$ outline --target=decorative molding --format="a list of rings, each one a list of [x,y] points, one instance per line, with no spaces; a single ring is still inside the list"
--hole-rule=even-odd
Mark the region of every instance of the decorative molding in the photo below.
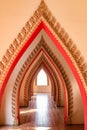
[[[28,92],[32,82],[32,79],[34,79],[34,76],[37,75],[38,72],[41,67],[41,65],[45,67],[44,62],[48,67],[49,65],[49,67],[53,74],[52,73],[52,77],[56,77],[55,78],[53,78],[55,82],[56,87],[57,90],[58,87],[59,86],[60,87],[58,78],[57,77],[59,76],[56,75],[53,69],[49,63],[48,65],[48,62],[44,56],[43,54],[34,66],[30,71],[27,77],[25,85],[25,91],[24,89],[25,93],[26,96],[26,92]],[[57,92],[56,97],[58,96],[58,89],[57,91],[56,89],[56,94]],[[56,105],[58,102],[56,98],[56,100]],[[27,83],[28,83],[28,84],[27,85]],[[27,100],[27,97],[26,98]]]
[[[64,80],[66,85],[67,91],[69,93],[68,96],[68,114],[69,118],[70,118],[68,122],[71,122],[71,118],[73,113],[73,96],[72,87],[69,79],[64,69],[61,64],[58,60],[54,54],[45,42],[43,38],[43,36],[40,41],[36,47],[34,49],[26,60],[19,72],[16,79],[13,89],[13,94],[11,95],[14,95],[14,90],[16,86],[16,91],[18,91],[20,83],[25,72],[29,65],[29,63],[30,65],[32,61],[37,53],[40,49],[41,48],[42,48],[46,51],[57,67],[60,71]],[[58,91],[60,92],[59,94],[58,101],[60,104],[61,91],[60,87]],[[26,93],[26,89],[25,88],[25,93],[24,98],[25,96],[24,100],[26,106],[27,104]],[[14,103],[15,105],[16,101],[13,100],[13,97],[12,99],[12,105],[13,107],[12,108],[15,108]],[[29,81],[31,73],[30,74],[28,77],[28,81]],[[13,117],[15,112],[15,109],[13,111]],[[25,86],[27,87],[27,83],[29,86],[29,82],[28,84],[27,82]],[[48,63],[46,59],[44,59],[47,63]],[[18,93],[15,93],[15,97],[17,96],[16,94]],[[51,68],[53,70],[51,66],[49,65]],[[55,75],[54,73],[55,77],[58,77]],[[58,79],[55,80],[58,81]],[[36,64],[35,66],[37,66]]]

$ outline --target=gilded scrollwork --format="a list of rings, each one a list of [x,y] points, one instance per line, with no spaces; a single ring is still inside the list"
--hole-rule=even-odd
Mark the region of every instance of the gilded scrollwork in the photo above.
[[[59,35],[61,38],[62,40],[64,37],[65,32],[64,28],[61,28],[60,32],[59,30]]]
[[[74,52],[74,55],[73,55],[76,61],[76,63],[79,58],[81,54],[79,50],[77,50],[75,54]]]
[[[25,37],[26,35],[26,29],[23,27],[21,31],[22,36]]]
[[[10,54],[14,54],[15,49],[14,48],[13,44],[11,44],[9,48],[9,51],[12,53]]]
[[[16,51],[17,47],[18,49],[19,44],[17,39],[14,39],[13,44],[13,45]]]
[[[3,56],[2,61],[4,64],[7,64],[8,60],[6,56]]]
[[[19,43],[21,43],[23,39],[22,34],[20,32],[17,36],[17,39]],[[16,42],[17,42],[17,41],[16,40]],[[18,44],[17,45],[18,47]]]
[[[71,117],[72,117],[71,115],[73,114],[72,108],[73,110],[73,104],[72,106],[73,102],[73,97],[71,97],[72,95],[72,87],[68,77],[64,69],[61,64],[58,60],[57,58],[45,42],[44,38],[42,36],[41,39],[37,46],[35,48],[31,53],[27,59],[26,60],[19,72],[16,79],[13,90],[13,92],[12,97],[14,94],[14,97],[16,97],[16,94],[18,94],[14,92],[18,90],[18,85],[19,85],[23,75],[24,75],[24,73],[34,57],[40,48],[46,49],[44,50],[47,51],[49,55],[52,59],[60,71],[64,79],[67,89],[68,93],[69,91],[68,97],[69,95],[68,99],[69,99],[68,103],[69,101],[68,112],[69,118],[70,118],[67,123],[70,123],[71,121]],[[15,105],[16,100],[13,100],[14,98],[12,98],[12,106],[13,106],[12,108],[15,108],[14,103]],[[44,57],[44,55],[42,55],[41,59],[42,61],[44,60],[47,64],[47,61]],[[25,105],[27,105],[27,103],[26,94],[24,96],[25,98],[24,102],[25,100]],[[61,93],[60,88],[58,91],[60,92],[59,95],[59,99],[60,101]],[[14,116],[15,110],[16,109],[13,109],[12,111]],[[30,77],[29,75],[29,79],[26,81],[29,81]],[[32,70],[30,74],[30,75],[32,74]],[[72,113],[69,112],[71,112],[72,110]],[[56,80],[58,80],[57,78]]]
[[[0,62],[0,70],[3,71],[4,67],[4,66],[3,62]]]
[[[9,50],[7,48],[6,54],[6,56],[9,60],[11,58],[11,54]]]
[[[59,32],[61,28],[60,23],[57,22],[56,27],[55,25],[55,30],[56,34],[59,34]]]
[[[81,65],[80,61],[77,61],[77,58],[78,52],[75,53],[75,51],[77,48],[78,47],[74,47],[74,44],[71,38],[70,40],[68,35],[63,28],[62,29],[60,23],[57,22],[54,16],[52,16],[52,14],[49,10],[47,6],[44,1],[45,0],[42,0],[38,8],[35,12],[33,16],[30,19],[25,25],[21,31],[15,39],[11,45],[9,49],[8,49],[5,55],[5,57],[8,57],[10,59],[11,58],[10,52],[13,54],[14,54],[14,52],[18,49],[16,48],[20,47],[19,42],[21,43],[22,41],[26,36],[28,32],[32,30],[32,28],[36,23],[40,17],[44,17],[45,18],[41,20],[44,20],[45,19],[48,23],[50,26],[54,31],[57,35],[63,42],[66,47],[65,46],[65,50],[67,46],[67,48],[70,52],[70,54],[73,58],[77,64],[78,68],[80,68],[80,63]],[[9,61],[7,62],[8,61],[4,58],[5,63],[6,62],[8,63],[10,60]],[[83,75],[82,81],[84,82],[84,78],[85,79]],[[82,73],[83,73],[81,69],[80,71]],[[82,54],[79,51],[80,55]],[[14,59],[13,57],[12,62]],[[9,50],[10,50],[9,53],[8,50]],[[74,48],[71,47],[73,46]],[[3,62],[3,60],[1,61]],[[2,66],[4,65],[0,65]],[[2,68],[4,67],[0,67]],[[9,69],[9,66],[8,67]],[[87,82],[86,83],[87,85]]]
[[[5,77],[7,73],[6,69],[8,68],[9,71],[10,66],[14,60],[15,59],[15,55],[17,55],[17,51],[18,47],[20,52],[21,47],[21,45],[20,47],[21,42],[23,42],[24,38],[28,37],[29,40],[29,36],[28,34],[29,32],[33,32],[34,30],[32,29],[35,24],[36,26],[36,22],[37,24],[40,18],[44,23],[44,19],[45,20],[54,33],[54,35],[57,39],[57,40],[61,39],[61,47],[63,44],[63,48],[69,52],[68,55],[72,57],[73,61],[75,68],[78,68],[77,73],[78,71],[79,77],[80,77],[83,84],[85,84],[84,87],[85,92],[87,93],[87,86],[86,88],[87,82],[87,66],[85,62],[84,63],[84,58],[82,57],[80,52],[77,48],[72,39],[70,39],[68,35],[65,31],[61,26],[60,23],[57,22],[55,18],[49,10],[47,6],[44,1],[45,0],[42,0],[41,3],[38,8],[35,12],[33,16],[27,22],[21,31],[14,40],[12,44],[10,45],[9,49],[7,49],[6,53],[3,57],[1,62],[0,63],[0,74],[1,80],[0,82],[2,86]],[[69,79],[64,72],[63,68],[62,67],[56,59],[54,55],[50,51],[50,49],[47,49],[47,50],[52,57],[55,62],[56,60],[56,63],[61,72],[66,83],[66,84],[68,91],[72,93],[71,85],[70,84]],[[70,119],[71,119],[73,111],[74,110],[70,108],[73,108],[73,95],[71,98],[69,94],[69,103],[70,101],[69,108],[69,113]],[[19,80],[22,76],[22,75],[28,64],[24,64],[22,67],[24,68],[20,71],[17,77]],[[29,62],[31,59],[35,54],[39,48],[41,46],[37,46],[34,50],[35,51],[31,54],[27,60]],[[15,87],[15,89],[17,89],[16,86],[18,85],[19,81],[16,80]],[[14,101],[14,99],[12,103],[13,109],[15,104]],[[14,109],[12,113],[15,115],[14,111],[16,110]],[[10,59],[12,60],[10,63]],[[23,46],[25,43],[24,41]],[[48,48],[47,45],[46,48]],[[20,41],[20,44],[19,43]]]
[[[25,25],[26,33],[28,33],[30,31],[31,27],[31,26],[28,21]]]

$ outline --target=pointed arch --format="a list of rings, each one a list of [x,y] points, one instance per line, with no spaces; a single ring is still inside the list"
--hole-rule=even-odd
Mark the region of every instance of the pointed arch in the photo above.
[[[36,84],[38,86],[47,86],[48,84],[48,79],[46,74],[44,70],[43,69],[42,67],[41,69],[37,75]]]
[[[72,94],[71,93],[72,93],[71,89],[70,89],[69,80],[67,79],[67,75],[65,75],[66,80],[65,81],[68,81],[68,82],[65,83],[68,83],[67,86],[68,89],[69,89],[70,96],[72,97]],[[28,92],[28,90],[27,91],[25,91],[25,94],[24,97],[25,97],[25,102],[28,101],[26,100],[26,92]],[[64,75],[64,71],[63,68],[62,69],[60,64],[60,68],[61,68],[61,70],[63,70],[63,75]],[[31,78],[29,77],[28,80],[30,81],[31,84]],[[27,87],[28,84],[30,86],[28,82],[26,83],[26,85],[25,85]],[[72,106],[72,103],[68,103],[71,104],[70,107],[72,109],[71,106]],[[35,70],[35,66],[33,70]],[[40,62],[38,61],[39,64]],[[55,77],[57,77],[56,75]],[[70,100],[72,102],[72,100]],[[22,81],[23,81],[23,78]],[[72,99],[72,98],[69,98]],[[69,112],[70,112],[70,109]],[[57,60],[56,61],[57,62]],[[31,72],[32,73],[32,71]],[[26,62],[25,62],[26,63]],[[35,65],[36,66],[36,65]],[[52,69],[52,68],[51,68]],[[17,78],[18,79],[18,78]],[[26,89],[25,89],[26,90]],[[70,93],[71,92],[71,93]],[[14,104],[14,103],[13,103]],[[71,113],[70,113],[71,114]]]
[[[48,66],[45,60],[43,59],[42,59],[38,61],[37,62],[34,67],[33,67],[28,75],[25,83],[24,91],[25,95],[24,93],[25,97],[25,101],[27,101],[28,93],[28,91],[30,95],[28,96],[31,96],[31,92],[28,90],[31,90],[31,86],[32,88],[31,83],[33,82],[34,78],[37,74],[41,67],[39,66],[44,65],[45,69],[46,69],[49,76],[51,76],[51,77],[53,80],[55,85],[56,91],[56,96],[55,94],[56,98],[56,103],[58,103],[58,91],[60,86],[59,85],[57,77],[54,72],[54,70],[53,72],[51,67],[51,70],[49,65],[49,67],[45,67]],[[27,93],[27,94],[26,95],[26,93]]]
[[[25,26],[22,30],[21,33],[19,33],[17,37],[11,45],[4,56],[3,57],[1,62],[0,63],[0,78],[1,76],[0,83],[0,105],[1,103],[3,94],[5,90],[6,86],[11,74],[19,60],[22,56],[23,54],[30,45],[33,40],[41,30],[42,29],[44,29],[56,46],[57,48],[65,59],[70,67],[75,77],[82,95],[83,102],[84,106],[85,127],[86,130],[87,122],[87,116],[86,118],[87,113],[86,108],[87,110],[87,96],[86,98],[87,89],[86,84],[87,86],[87,66],[84,61],[84,59],[81,55],[79,51],[73,42],[68,36],[67,34],[61,26],[57,23],[55,19],[50,12],[44,2],[43,0],[39,7],[35,12],[33,18],[32,16],[28,22],[27,22]]]

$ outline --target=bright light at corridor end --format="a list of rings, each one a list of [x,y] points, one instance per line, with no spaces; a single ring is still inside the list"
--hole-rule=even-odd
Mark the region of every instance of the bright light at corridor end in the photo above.
[[[37,86],[47,86],[48,85],[47,80],[47,76],[44,70],[42,69],[41,69],[37,76]]]
[[[51,130],[51,128],[49,127],[37,127],[33,130]]]
[[[27,127],[27,129],[25,130],[31,130],[29,129],[36,130],[51,130],[51,127]],[[7,130],[23,130],[21,128],[17,128],[13,129],[14,128],[10,129]]]

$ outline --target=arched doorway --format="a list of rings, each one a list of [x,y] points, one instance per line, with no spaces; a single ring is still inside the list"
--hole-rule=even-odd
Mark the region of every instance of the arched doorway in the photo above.
[[[10,120],[6,120],[6,122],[5,123],[3,118],[2,123],[11,124],[18,124],[19,122],[18,113],[14,113],[13,112],[11,108],[12,107],[8,107],[9,106],[13,106],[14,103],[15,102],[16,102],[16,105],[14,105],[13,110],[15,109],[17,105],[17,97],[14,98],[14,93],[18,94],[19,97],[19,95],[17,90],[16,87],[19,86],[18,90],[20,88],[19,84],[20,84],[18,80],[16,85],[15,82],[17,76],[17,73],[15,73],[20,71],[20,66],[22,66],[24,62],[24,59],[27,59],[28,56],[31,52],[31,48],[37,44],[33,44],[33,41],[33,40],[40,39],[36,37],[39,35],[39,36],[43,34],[46,41],[47,38],[47,42],[50,43],[49,45],[53,51],[54,53],[54,49],[56,50],[55,55],[56,53],[56,56],[60,61],[66,71],[68,76],[70,76],[70,83],[71,83],[73,87],[67,90],[69,90],[67,93],[72,91],[73,92],[71,96],[70,101],[73,100],[74,100],[75,101],[70,104],[71,110],[75,109],[74,110],[69,112],[73,114],[73,117],[79,116],[80,115],[74,115],[75,114],[74,112],[78,113],[76,108],[78,107],[78,110],[80,107],[76,104],[75,99],[78,100],[83,99],[84,109],[85,125],[87,120],[86,113],[87,115],[86,107],[87,107],[86,89],[86,67],[84,61],[75,45],[73,43],[71,39],[67,38],[67,35],[63,30],[58,23],[55,23],[55,20],[46,6],[42,1],[42,3],[39,8],[35,13],[34,16],[35,16],[34,19],[32,17],[30,20],[23,29],[21,33],[22,34],[19,34],[17,38],[13,43],[10,48],[6,55],[7,59],[12,52],[12,58],[8,65],[5,63],[9,60],[4,59],[4,60],[1,64],[2,79],[1,82],[1,88],[0,93],[1,91],[0,100],[1,105],[1,109],[0,113],[2,118],[4,114],[3,110],[3,106],[8,102],[7,106],[8,111],[9,115],[6,113],[7,114],[6,119],[9,117],[11,118]],[[28,38],[23,44],[19,44],[20,41],[26,39],[25,36],[27,33],[28,31],[29,33],[29,35],[27,35],[27,39]],[[32,35],[30,35],[31,33],[31,27],[33,31]],[[8,101],[6,97],[9,97],[9,101]],[[45,6],[46,11],[45,13],[44,8]],[[7,65],[5,71],[5,64]],[[75,122],[77,120],[73,120],[74,124]],[[34,26],[34,24],[36,25],[35,28],[33,28]],[[49,52],[49,55],[53,55],[52,53],[50,54]],[[73,107],[73,104],[74,102],[74,105],[75,107]],[[37,43],[36,40],[34,43]],[[49,61],[51,60],[48,57]],[[32,66],[34,65],[31,62]],[[64,78],[63,75],[62,73],[62,77]],[[31,20],[31,24],[29,24],[30,22]],[[38,24],[36,24],[36,20]],[[81,106],[83,105],[79,103]],[[18,111],[16,108],[16,111],[17,112]],[[80,110],[79,110],[79,114],[80,114]],[[15,117],[14,115],[16,115],[16,119]],[[35,49],[34,52],[36,53]],[[52,61],[55,61],[55,57],[54,60]],[[21,73],[20,76],[22,77]],[[48,50],[47,50],[48,52],[50,51]],[[24,68],[26,68],[25,65]],[[75,89],[76,91],[76,93],[75,93]],[[79,94],[76,95],[76,94],[77,93]],[[29,26],[31,25],[32,27]],[[22,69],[21,72],[23,71]],[[9,89],[9,94],[8,92]],[[14,102],[10,102],[13,101],[14,101]],[[47,36],[48,34],[48,38]],[[4,61],[4,65],[3,63]],[[82,94],[82,98],[81,96]]]

